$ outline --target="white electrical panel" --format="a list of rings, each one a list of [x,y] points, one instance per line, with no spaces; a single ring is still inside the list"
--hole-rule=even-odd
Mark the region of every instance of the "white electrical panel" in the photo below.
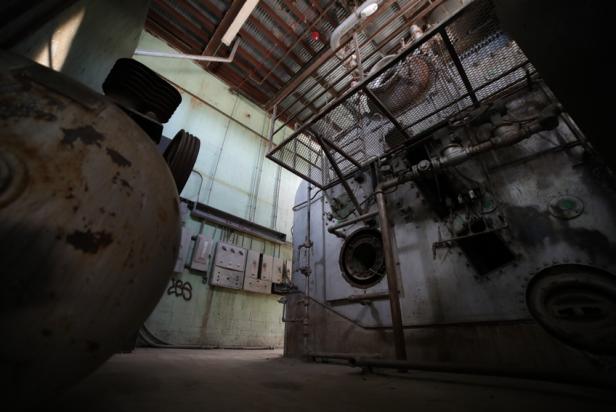
[[[261,266],[260,279],[265,280],[271,281],[272,280],[273,270],[273,257],[271,256],[266,255],[262,255],[261,262]]]
[[[212,274],[210,277],[210,284],[215,286],[219,286],[234,289],[242,289],[244,278],[244,273],[223,268],[215,266]]]
[[[274,257],[272,267],[273,265],[272,283],[280,284],[283,283],[283,263],[284,263],[282,259]]]
[[[271,294],[271,286],[272,282],[268,280],[257,279],[250,277],[246,277],[244,280],[244,287],[243,285],[244,290],[257,293],[267,294]]]
[[[222,242],[218,242],[216,250],[215,261],[215,265],[219,267],[242,272],[242,276],[245,269],[246,257],[247,253],[246,249],[230,244]]]
[[[260,259],[261,253],[253,250],[248,250],[247,255],[246,267],[245,272],[245,277],[250,278],[257,279],[259,275]]]
[[[190,248],[191,238],[191,233],[186,228],[182,228],[181,233],[180,245],[175,265],[173,270],[175,273],[179,273],[183,272],[188,252]]]
[[[195,270],[207,272],[209,265],[209,260],[211,255],[211,251],[212,241],[203,235],[198,235],[195,244],[193,251],[191,262],[191,268]]]

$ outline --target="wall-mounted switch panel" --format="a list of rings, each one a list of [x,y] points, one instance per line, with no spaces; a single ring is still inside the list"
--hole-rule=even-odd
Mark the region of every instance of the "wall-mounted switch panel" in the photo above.
[[[261,268],[260,279],[270,281],[272,280],[273,270],[273,257],[271,256],[266,255],[262,255],[261,262]]]
[[[242,289],[243,285],[244,277],[244,273],[223,268],[215,266],[212,274],[210,277],[210,284],[216,286],[224,287],[234,289]]]
[[[287,282],[291,282],[293,272],[292,267],[292,260],[286,259],[288,260],[284,260],[283,269],[283,280]]]
[[[244,290],[257,293],[267,294],[271,294],[271,281],[267,280],[251,278],[252,277],[246,277],[244,280],[244,287],[243,285]]]
[[[260,252],[252,250],[248,250],[247,255],[246,268],[245,273],[245,277],[256,279],[260,278],[259,277],[260,261],[260,256],[261,256]]]
[[[242,272],[242,276],[245,269],[246,257],[247,253],[246,249],[230,244],[222,242],[218,242],[216,249],[215,260],[215,265],[219,267]]]
[[[274,257],[273,260],[273,266],[272,283],[279,284],[283,283],[283,265],[284,263],[282,259]]]
[[[198,235],[196,239],[191,261],[191,268],[195,270],[200,271],[207,272],[211,255],[212,240],[207,238],[203,235]]]
[[[181,233],[180,245],[175,265],[173,271],[176,273],[181,273],[183,272],[188,253],[191,243],[191,238],[192,236],[190,231],[186,228],[182,228]]]

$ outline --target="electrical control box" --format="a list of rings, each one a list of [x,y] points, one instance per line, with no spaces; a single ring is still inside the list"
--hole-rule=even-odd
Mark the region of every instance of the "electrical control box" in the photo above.
[[[180,245],[175,265],[173,271],[176,273],[181,273],[184,271],[185,263],[187,259],[188,252],[190,248],[191,240],[191,233],[187,228],[182,228],[181,233]]]
[[[273,257],[271,256],[265,255],[263,254],[261,258],[261,266],[260,277],[261,279],[270,281],[272,280],[273,272]]]
[[[244,273],[215,266],[212,274],[210,277],[210,284],[216,286],[224,287],[234,289],[242,289],[244,281]]]
[[[271,293],[272,257],[264,255],[258,251],[250,250],[247,253],[246,269],[244,279],[243,289],[247,291],[258,293],[269,294]]]
[[[242,272],[242,278],[245,268],[247,251],[243,248],[230,244],[222,242],[218,242],[216,249],[215,260],[215,266],[236,271]]]
[[[252,250],[248,250],[247,257],[245,275],[246,278],[251,278],[255,279],[259,278],[260,260],[260,256],[261,256],[260,252]]]
[[[244,287],[243,285],[244,290],[257,293],[267,294],[271,294],[271,286],[272,282],[268,280],[258,279],[252,278],[247,276],[244,280]]]
[[[203,235],[198,235],[196,239],[191,261],[191,269],[199,271],[207,272],[211,255],[212,240],[207,238]]]
[[[272,267],[273,265],[272,282],[273,283],[279,284],[283,283],[283,268],[284,262],[282,259],[274,257]]]
[[[283,281],[287,282],[291,282],[293,272],[292,267],[292,260],[284,260],[283,265]]]

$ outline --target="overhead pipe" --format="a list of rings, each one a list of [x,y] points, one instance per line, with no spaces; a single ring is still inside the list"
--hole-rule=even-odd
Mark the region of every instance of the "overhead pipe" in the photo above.
[[[339,231],[339,229],[349,226],[356,223],[374,218],[378,215],[378,211],[373,211],[338,223],[328,228],[328,232],[333,234],[339,237],[344,238],[347,236]]]
[[[416,3],[410,3],[397,13],[393,15],[384,22],[379,29],[360,44],[360,47],[362,47],[371,41],[383,30],[387,27],[401,15],[407,13],[416,6]],[[402,25],[388,35],[383,41],[379,47],[366,54],[365,59],[369,58],[380,50],[382,45],[386,44],[406,29],[406,25]],[[278,116],[279,118],[286,114],[288,110],[297,104],[301,98],[309,94],[320,83],[316,82],[305,90],[300,96],[295,98]],[[419,20],[432,11],[439,5],[441,0],[436,1],[428,4],[426,8],[418,10],[418,14],[413,17],[414,20]],[[332,82],[330,88],[324,90],[311,100],[315,101],[328,92],[345,78],[350,73],[346,72]],[[279,127],[274,133],[277,133],[289,124],[301,113],[305,110],[305,108],[298,111],[288,118],[285,124]],[[322,80],[338,69],[338,66],[334,66],[329,70],[320,76]],[[276,98],[275,102],[279,103],[291,95],[292,91],[289,91],[283,96]],[[353,52],[348,53],[350,54],[345,55],[345,59],[351,56]]]
[[[240,39],[238,38],[235,42],[232,49],[231,53],[228,57],[208,56],[189,54],[167,52],[153,51],[138,49],[134,52],[134,55],[168,58],[183,59],[198,61],[202,61],[224,63],[229,63],[233,62],[235,55],[239,45]]]
[[[380,0],[367,0],[355,9],[332,33],[330,39],[330,46],[333,51],[335,51],[339,49],[341,45],[342,39],[345,35],[356,27],[361,20],[366,18],[373,14],[378,8],[381,2]],[[340,59],[340,52],[336,54]]]
[[[375,190],[379,219],[382,236],[382,242],[388,288],[390,309],[392,321],[395,355],[397,360],[407,360],[405,337],[404,334],[399,295],[397,275],[397,266],[394,251],[397,250],[390,220],[388,215],[385,195],[380,185]]]
[[[497,149],[514,145],[530,137],[536,133],[546,130],[552,130],[558,126],[559,115],[562,111],[562,107],[556,103],[545,108],[538,118],[526,125],[519,125],[515,128],[510,128],[501,134],[475,145],[464,147],[455,147],[442,155],[423,160],[410,167],[408,172],[380,184],[380,190],[387,190],[406,182],[410,181],[426,174],[430,174],[456,166],[480,154]]]

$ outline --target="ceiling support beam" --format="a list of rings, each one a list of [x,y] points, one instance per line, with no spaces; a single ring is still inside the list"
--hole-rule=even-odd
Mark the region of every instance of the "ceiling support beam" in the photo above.
[[[216,27],[206,46],[201,54],[215,56],[222,44],[222,38],[241,9],[245,1],[243,0],[236,0],[231,3],[229,8],[225,13],[220,22]],[[208,63],[203,65],[206,69],[211,65]],[[215,67],[211,68],[215,70]]]

